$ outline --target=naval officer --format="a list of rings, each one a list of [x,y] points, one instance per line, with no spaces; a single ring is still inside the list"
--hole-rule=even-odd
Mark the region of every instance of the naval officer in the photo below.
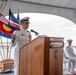
[[[72,45],[72,41],[73,40],[69,39],[67,41],[68,46],[64,49],[64,52],[67,58],[69,59],[68,64],[68,73],[75,72],[74,68],[75,66],[76,56],[73,51]]]
[[[21,26],[20,30],[17,30],[13,32],[12,36],[11,45],[15,47],[14,58],[14,75],[19,75],[18,72],[19,58],[19,51],[20,47],[21,47],[26,44],[30,42],[31,40],[31,33],[27,30],[29,26],[29,17],[24,17],[26,18],[22,18],[21,21]]]

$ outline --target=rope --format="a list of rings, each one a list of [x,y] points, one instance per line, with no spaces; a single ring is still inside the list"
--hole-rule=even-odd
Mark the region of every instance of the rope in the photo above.
[[[6,56],[8,60],[8,49],[9,49],[8,46],[8,38],[7,41],[7,50],[6,54],[7,56]]]
[[[0,36],[1,40],[2,47],[3,51],[2,49],[3,53],[5,59],[5,54],[3,45],[2,38]]]
[[[0,49],[0,54],[3,61],[3,57]]]
[[[12,47],[10,47],[9,59],[10,59],[11,55],[11,51]]]

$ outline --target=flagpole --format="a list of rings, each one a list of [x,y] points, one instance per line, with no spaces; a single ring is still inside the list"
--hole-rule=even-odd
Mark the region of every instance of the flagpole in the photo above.
[[[21,25],[20,21],[19,10],[18,8],[17,18],[18,24]]]
[[[19,13],[19,8],[18,10],[18,15]]]
[[[9,1],[9,9],[11,9],[11,5],[12,5],[11,1]]]

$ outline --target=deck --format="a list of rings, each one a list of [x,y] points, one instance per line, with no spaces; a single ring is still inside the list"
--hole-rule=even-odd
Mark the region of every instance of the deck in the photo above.
[[[14,71],[7,71],[5,72],[0,72],[0,75],[14,75]],[[76,74],[66,74],[66,70],[63,75],[76,75]]]
[[[5,72],[0,72],[0,75],[14,75],[14,71],[7,71]]]

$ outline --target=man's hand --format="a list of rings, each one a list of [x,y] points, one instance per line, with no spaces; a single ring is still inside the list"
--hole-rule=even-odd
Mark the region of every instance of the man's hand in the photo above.
[[[17,38],[16,34],[12,34],[11,38],[12,36],[12,42],[13,44],[16,38]]]

